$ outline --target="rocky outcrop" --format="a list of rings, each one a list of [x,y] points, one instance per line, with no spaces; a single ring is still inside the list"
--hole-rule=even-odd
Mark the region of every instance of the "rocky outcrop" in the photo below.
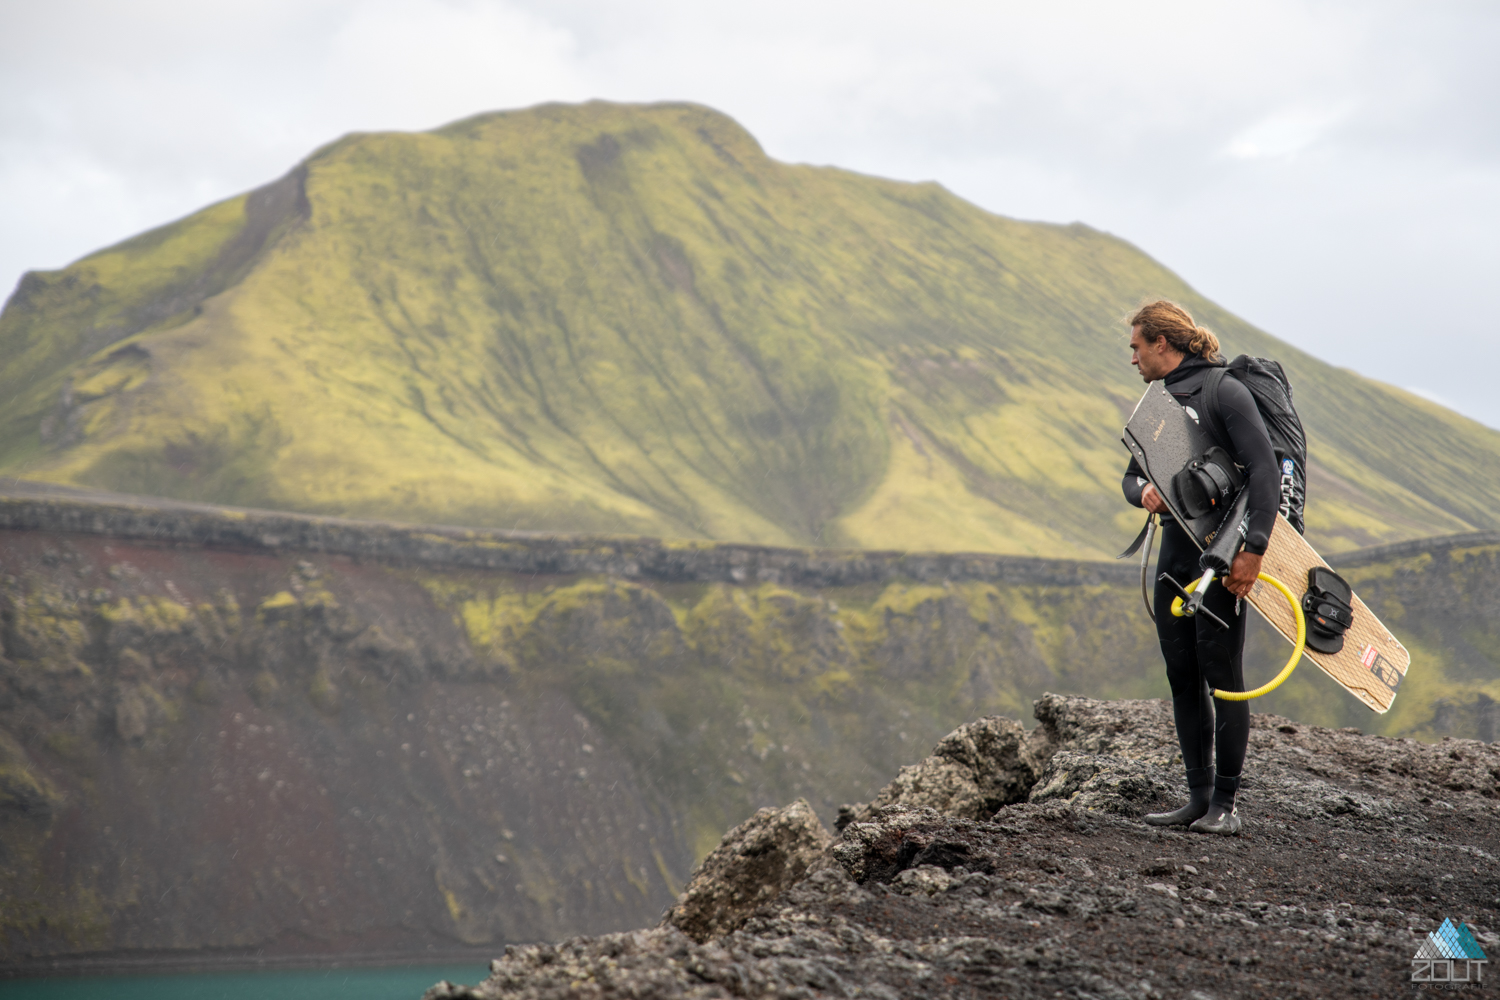
[[[758,908],[798,882],[832,842],[829,834],[805,799],[782,808],[765,808],[727,833],[719,845],[694,872],[688,885],[662,920],[663,926],[673,926],[700,943],[736,930]]]
[[[1116,998],[1410,995],[1413,953],[1445,917],[1466,921],[1486,951],[1500,950],[1500,747],[1455,739],[1432,745],[1298,725],[1278,716],[1254,715],[1250,763],[1239,803],[1248,825],[1238,838],[1209,837],[1140,824],[1140,811],[1179,801],[1184,790],[1169,717],[1160,701],[1105,702],[1047,695],[1036,705],[1045,765],[1027,797],[979,820],[922,804],[912,782],[846,825],[828,857],[730,933],[695,940],[672,927],[508,949],[485,982],[470,987],[439,983],[426,998],[537,1000],[568,997],[1051,997],[1059,995]],[[953,761],[936,754],[918,767],[932,774]]]
[[[915,765],[903,766],[895,779],[868,805],[842,805],[837,823],[838,830],[890,806],[911,809],[931,808],[948,815],[975,819],[986,818],[1002,806],[1024,800],[1036,782],[1049,752],[1051,735],[1044,727],[1027,734],[1018,721],[993,715],[959,727],[934,746],[932,755]]]
[[[1425,828],[1424,809],[1435,801],[1461,794],[1480,811],[1500,809],[1500,745],[1452,739],[1436,744],[1361,735],[1358,731],[1305,726],[1277,716],[1254,715],[1242,798],[1252,810],[1358,826],[1368,833],[1387,827],[1415,837]],[[1181,760],[1172,734],[1170,708],[1165,702],[1103,702],[1049,695],[1038,701],[1036,712],[1055,748],[1027,801],[1034,803],[1061,802],[1086,814],[1106,812],[1129,817],[1182,793]]]

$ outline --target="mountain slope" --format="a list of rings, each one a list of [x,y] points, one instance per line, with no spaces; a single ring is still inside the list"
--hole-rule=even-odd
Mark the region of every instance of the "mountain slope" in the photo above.
[[[599,102],[479,116],[430,133],[351,135],[319,151],[282,180],[49,273],[27,274],[0,316],[0,472],[124,491],[316,512],[497,526],[883,548],[962,549],[1090,557],[1112,554],[1135,527],[1118,494],[1120,425],[1142,388],[1128,365],[1121,316],[1144,295],[1183,301],[1235,351],[1272,355],[1288,364],[1313,441],[1311,536],[1325,550],[1500,525],[1500,434],[1406,394],[1314,360],[1217,308],[1126,242],[1085,227],[1022,223],[983,212],[933,184],[907,184],[771,160],[731,119],[694,105],[622,106]]]

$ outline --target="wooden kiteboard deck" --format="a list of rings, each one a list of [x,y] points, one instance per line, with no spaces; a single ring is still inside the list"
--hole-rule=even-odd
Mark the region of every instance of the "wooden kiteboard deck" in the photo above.
[[[1122,440],[1199,549],[1205,548],[1219,525],[1218,513],[1194,520],[1180,515],[1181,504],[1171,488],[1172,476],[1213,442],[1160,382],[1151,383],[1126,426]],[[1355,594],[1352,601],[1353,621],[1340,652],[1332,655],[1305,648],[1304,655],[1337,683],[1377,713],[1387,712],[1411,663],[1408,651]],[[1261,571],[1279,580],[1299,596],[1306,588],[1309,569],[1328,565],[1285,518],[1278,514]],[[1250,594],[1249,603],[1289,642],[1295,642],[1296,620],[1282,593],[1260,580]]]

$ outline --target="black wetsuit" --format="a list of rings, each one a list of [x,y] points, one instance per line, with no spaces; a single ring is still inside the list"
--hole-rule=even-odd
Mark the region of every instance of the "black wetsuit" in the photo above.
[[[1213,801],[1232,806],[1244,763],[1249,731],[1249,702],[1213,700],[1209,689],[1244,691],[1242,668],[1246,610],[1222,584],[1213,584],[1203,605],[1231,627],[1222,631],[1204,618],[1175,617],[1167,611],[1176,593],[1159,581],[1154,596],[1157,629],[1172,694],[1174,718],[1190,789],[1214,784]],[[1230,375],[1220,380],[1219,412],[1229,436],[1232,455],[1246,475],[1248,517],[1245,550],[1258,555],[1265,552],[1275,520],[1279,498],[1279,469],[1267,432],[1250,391]],[[1164,515],[1158,574],[1166,573],[1184,585],[1201,576],[1198,548],[1170,515]],[[1169,392],[1194,415],[1203,413],[1201,390],[1205,375],[1215,364],[1191,355],[1163,380]],[[1125,497],[1138,507],[1147,481],[1133,458],[1122,481]]]

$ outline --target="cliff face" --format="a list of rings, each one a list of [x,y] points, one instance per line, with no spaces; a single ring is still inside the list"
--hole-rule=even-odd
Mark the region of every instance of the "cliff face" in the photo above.
[[[0,909],[7,957],[124,950],[288,953],[437,947],[512,941],[628,927],[656,917],[724,828],[760,807],[806,795],[830,822],[839,803],[861,797],[959,718],[1018,705],[1030,690],[1068,681],[1100,636],[1073,630],[1130,597],[1117,569],[1034,560],[797,552],[351,525],[224,510],[185,510],[31,497],[0,504],[11,528],[0,529],[0,753]],[[1149,685],[1126,667],[1098,680],[1127,694]],[[1135,662],[1145,654],[1138,628],[1121,632]]]
[[[768,811],[729,833],[663,924],[655,929],[506,950],[485,982],[471,987],[438,984],[427,1000],[548,1000],[565,997],[1088,996],[1101,998],[1407,996],[1413,988],[1413,954],[1446,918],[1468,924],[1479,946],[1493,956],[1500,943],[1500,883],[1493,862],[1500,845],[1500,748],[1468,740],[1431,746],[1298,725],[1282,717],[1256,714],[1240,807],[1248,823],[1241,837],[1223,838],[1146,827],[1139,814],[1182,801],[1182,777],[1169,712],[1161,702],[1105,702],[1047,695],[1035,705],[1040,732],[1007,754],[956,754],[959,747],[1004,744],[1014,721],[988,719],[960,728],[884,792],[873,811],[853,806],[838,841],[818,852],[797,806]],[[1029,773],[1030,785],[1009,803],[978,817],[946,795],[957,764],[972,785],[1002,787]],[[775,885],[771,900],[715,922],[689,918],[693,902],[713,894],[753,899],[760,885]],[[750,849],[800,860],[801,875],[747,863]],[[1473,969],[1458,961],[1457,978],[1473,978]]]
[[[7,596],[5,919],[10,954],[136,949],[374,950],[532,937],[544,928],[613,927],[670,899],[672,878],[693,860],[671,804],[562,694],[546,687],[507,699],[417,583],[392,574],[243,553],[177,553],[101,539],[56,547],[7,536],[6,571],[19,559],[57,560],[66,583],[21,578]],[[482,816],[483,831],[457,822]]]
[[[758,809],[802,797],[830,825],[844,802],[868,800],[917,751],[966,718],[1021,710],[1048,688],[1128,699],[1165,694],[1158,657],[1129,566],[1003,557],[791,550],[366,524],[120,498],[68,496],[13,485],[0,503],[0,898],[6,958],[123,950],[278,954],[485,945],[617,930],[652,922],[725,829]],[[1472,540],[1388,555],[1350,571],[1384,614],[1423,611],[1410,627],[1471,636],[1478,651],[1484,625],[1442,610],[1484,611],[1471,592],[1493,592],[1495,543]],[[1355,724],[1389,724],[1407,706],[1416,726],[1470,725],[1492,680],[1463,681],[1464,660],[1422,657],[1391,716],[1356,715]],[[976,817],[1036,777],[980,787],[953,770],[943,786]],[[1289,689],[1312,712],[1342,711],[1340,692],[1305,665]],[[976,745],[949,753],[954,769],[1001,757]],[[1250,660],[1269,671],[1285,647],[1268,644]]]

